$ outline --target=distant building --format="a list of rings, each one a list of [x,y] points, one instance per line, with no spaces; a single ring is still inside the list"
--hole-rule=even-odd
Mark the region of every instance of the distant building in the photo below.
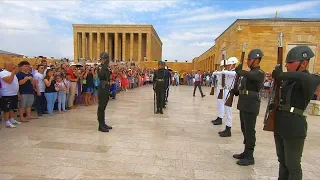
[[[144,61],[151,61],[162,58],[162,42],[152,25],[114,25],[102,24],[98,25],[92,24],[73,24],[74,52],[74,60],[77,61],[81,59],[91,60],[99,58],[100,53],[106,51],[109,55],[112,60],[133,61],[137,62]]]
[[[247,44],[245,60],[250,50],[256,48],[260,48],[264,54],[261,64],[262,71],[271,72],[275,67],[277,59],[278,40],[280,32],[283,32],[284,36],[283,41],[283,51],[284,55],[283,59],[284,61],[289,50],[298,45],[307,45],[312,49],[316,56],[310,60],[309,67],[309,72],[319,72],[320,70],[319,56],[320,50],[319,48],[320,44],[320,19],[285,18],[267,18],[265,19],[238,19],[233,23],[219,36],[215,40],[212,47],[198,57],[193,58],[194,69],[209,70],[216,70],[220,65],[221,60],[226,59],[233,56],[238,58],[240,62],[241,53],[243,44],[246,42]]]

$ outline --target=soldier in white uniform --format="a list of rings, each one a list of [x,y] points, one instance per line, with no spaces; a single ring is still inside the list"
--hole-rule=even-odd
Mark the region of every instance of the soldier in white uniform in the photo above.
[[[216,94],[217,98],[217,116],[216,120],[212,120],[211,122],[215,125],[217,125],[222,124],[222,120],[224,116],[224,108],[225,98],[219,99],[218,98],[220,91],[223,87],[222,86],[222,72],[224,69],[224,64],[226,64],[227,63],[223,62],[227,60],[222,60],[220,64],[221,71],[219,71],[213,72],[212,76],[216,76],[217,82]],[[223,94],[225,94],[224,92]]]
[[[238,62],[238,59],[235,57],[230,57],[227,61],[227,69],[229,70],[224,70],[223,69],[222,74],[225,74],[225,81],[224,94],[223,99],[224,97],[224,104],[227,99],[227,95],[228,95],[231,89],[233,89],[235,76],[236,76],[235,67],[235,66]],[[232,118],[232,107],[231,107],[224,105],[224,112],[226,117],[225,119],[225,123],[226,127],[224,131],[219,132],[220,137],[229,137],[231,136]]]

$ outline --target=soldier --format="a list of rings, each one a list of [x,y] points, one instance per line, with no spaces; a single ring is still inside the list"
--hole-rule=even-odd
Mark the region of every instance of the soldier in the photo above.
[[[309,73],[307,69],[309,61],[315,55],[308,46],[298,46],[291,49],[288,53],[286,59],[286,67],[288,72],[282,72],[282,67],[279,66],[273,71],[272,76],[279,81],[282,81],[279,94],[280,99],[278,108],[276,112],[274,137],[279,164],[279,180],[301,180],[302,178],[301,159],[305,140],[307,133],[307,125],[306,116],[303,114],[309,102],[319,83],[319,78]]]
[[[157,69],[154,73],[153,82],[153,88],[156,93],[157,109],[156,114],[163,114],[163,110],[162,109],[164,106],[164,99],[165,87],[166,83],[165,82],[167,79],[166,71],[164,68],[164,63],[161,61],[159,61],[158,64],[158,71]]]
[[[220,125],[222,124],[222,120],[224,116],[224,103],[225,103],[224,99],[218,99],[218,96],[220,92],[220,89],[222,89],[222,73],[221,73],[224,69],[224,61],[226,60],[222,60],[220,64],[220,67],[221,71],[217,71],[212,73],[212,76],[216,76],[217,82],[216,80],[217,84],[216,92],[217,98],[217,117],[216,119],[211,121],[214,125]]]
[[[225,74],[225,85],[224,89],[223,102],[225,102],[230,90],[233,89],[235,76],[236,76],[235,68],[235,64],[239,63],[238,62],[238,59],[235,57],[230,57],[227,61],[227,69],[229,70],[224,70],[223,69],[222,74]],[[226,119],[225,122],[226,127],[224,131],[219,132],[220,137],[230,137],[231,135],[232,117],[232,107],[231,107],[224,105],[224,111]]]
[[[98,107],[97,114],[98,118],[99,126],[98,130],[102,132],[109,132],[109,129],[112,129],[112,127],[105,124],[105,110],[109,100],[110,92],[109,94],[110,85],[110,81],[109,62],[109,57],[107,53],[106,52],[102,52],[100,55],[102,68],[99,70],[98,75],[100,82],[98,88]]]
[[[165,91],[165,99],[164,103],[166,106],[166,102],[168,102],[169,90],[169,88],[171,84],[171,71],[170,73],[171,69],[166,66],[165,67],[165,68],[167,72],[166,75],[167,73],[167,79],[166,84],[165,88],[166,86]]]
[[[259,49],[254,49],[249,52],[247,60],[247,64],[251,71],[242,70],[242,64],[239,64],[235,69],[236,73],[240,76],[242,76],[242,79],[240,83],[239,91],[234,93],[237,95],[239,94],[239,98],[237,106],[237,109],[240,110],[240,116],[241,128],[244,138],[245,150],[240,154],[234,154],[233,157],[240,160],[236,163],[241,166],[253,165],[255,163],[253,155],[256,139],[255,134],[255,130],[256,120],[259,113],[261,100],[259,94],[262,84],[264,80],[264,72],[260,68],[260,63],[264,53]]]

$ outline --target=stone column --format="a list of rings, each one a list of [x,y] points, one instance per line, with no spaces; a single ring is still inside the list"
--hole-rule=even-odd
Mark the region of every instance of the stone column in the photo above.
[[[92,53],[93,45],[92,47],[93,43],[92,44],[93,40],[93,34],[91,31],[89,34],[89,57],[91,61],[93,58],[93,51]]]
[[[126,57],[126,33],[122,33],[122,61],[125,61]]]
[[[142,33],[138,33],[138,62],[142,61],[141,60],[142,46]]]
[[[97,60],[100,56],[101,51],[100,46],[100,36],[101,38],[100,32],[97,32],[97,53],[96,51],[97,55]]]
[[[130,33],[130,58],[131,62],[133,58],[133,54],[134,52],[133,51],[134,47],[133,49],[134,41],[134,33]]]
[[[146,56],[148,61],[154,61],[154,59],[151,59],[151,45],[152,47],[151,40],[151,33],[147,33],[147,40],[145,41],[147,41],[146,45],[147,43],[146,50]]]
[[[114,55],[114,59],[118,59],[119,58],[118,55],[118,33],[115,33],[115,41],[114,39],[115,43],[114,42],[115,45],[114,50],[115,54]]]
[[[79,56],[78,58],[79,50],[78,46],[79,44],[79,34],[75,31],[73,31],[73,35],[74,39],[73,38],[74,43],[73,41],[74,47],[74,60],[77,61],[78,61]]]
[[[82,32],[82,39],[81,43],[82,49],[82,58],[86,58],[86,39],[85,32]]]
[[[108,40],[109,42],[108,34],[109,33],[105,32],[105,53],[106,51],[109,55],[110,56],[109,51],[108,47],[109,49],[109,44]]]

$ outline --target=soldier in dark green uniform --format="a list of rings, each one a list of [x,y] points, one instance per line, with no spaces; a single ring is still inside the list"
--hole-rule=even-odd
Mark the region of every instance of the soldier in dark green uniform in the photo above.
[[[261,100],[259,94],[262,84],[264,80],[264,72],[260,68],[260,62],[263,56],[262,50],[258,49],[254,49],[249,52],[247,60],[247,65],[252,70],[248,71],[242,70],[242,64],[238,65],[235,70],[238,75],[242,77],[239,88],[238,92],[234,92],[237,96],[239,93],[239,98],[237,106],[237,109],[240,110],[240,116],[241,128],[244,138],[245,150],[240,154],[236,154],[232,156],[235,158],[240,160],[236,162],[239,166],[244,166],[255,164],[253,155],[256,139],[255,134],[255,130],[256,120],[259,113],[260,105]]]
[[[310,58],[314,57],[314,54],[308,46],[298,46],[291,49],[288,53],[286,59],[286,67],[288,72],[282,72],[282,67],[278,65],[271,75],[281,83],[279,95],[280,99],[278,108],[276,112],[275,127],[274,136],[279,164],[279,180],[302,180],[301,159],[305,140],[307,133],[307,125],[306,116],[303,114],[309,102],[319,83],[319,78],[314,75],[311,75],[307,70]],[[275,106],[271,104],[270,106],[274,108]]]
[[[97,113],[99,125],[98,130],[102,132],[109,132],[109,129],[113,129],[111,128],[113,127],[106,125],[105,120],[105,110],[109,100],[110,92],[109,94],[110,84],[110,80],[109,61],[109,57],[107,53],[105,52],[104,52],[100,54],[102,68],[100,70],[99,68],[98,76],[100,80],[100,82],[98,88],[98,108]]]
[[[165,82],[167,78],[166,71],[164,67],[164,63],[161,61],[159,61],[158,64],[158,71],[157,69],[154,73],[153,82],[153,88],[156,93],[156,101],[157,109],[156,114],[163,114],[163,110],[162,109],[164,106],[164,95],[165,87],[166,83]]]

